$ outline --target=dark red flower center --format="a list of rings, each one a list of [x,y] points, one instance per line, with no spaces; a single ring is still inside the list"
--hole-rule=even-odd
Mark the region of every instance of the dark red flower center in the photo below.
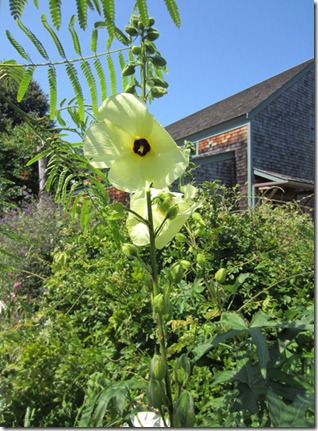
[[[147,140],[143,138],[139,139],[135,139],[133,149],[134,153],[135,153],[142,157],[146,155],[150,150],[151,148]]]

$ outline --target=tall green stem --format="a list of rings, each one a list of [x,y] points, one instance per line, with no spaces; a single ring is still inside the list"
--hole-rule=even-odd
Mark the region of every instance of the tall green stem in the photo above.
[[[152,275],[153,295],[154,297],[160,293],[158,282],[158,274],[156,256],[155,237],[155,233],[154,229],[152,209],[151,198],[151,191],[147,189],[146,195],[147,197],[148,223],[150,242],[150,249],[151,261]],[[166,334],[164,320],[162,314],[158,312],[156,315],[156,321],[158,328],[160,351],[161,355],[166,365],[166,369],[168,370],[167,355]],[[170,379],[168,371],[166,372],[165,381],[166,393],[168,400],[168,408],[169,416],[171,427],[173,426],[173,407],[171,387]]]

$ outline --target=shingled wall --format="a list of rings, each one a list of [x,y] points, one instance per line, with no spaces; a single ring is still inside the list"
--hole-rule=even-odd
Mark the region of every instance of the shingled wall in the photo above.
[[[310,180],[314,180],[314,143],[311,138],[310,133],[310,114],[314,114],[314,71],[310,70],[277,98],[255,116],[252,122],[252,134],[254,167],[283,174],[302,178]]]

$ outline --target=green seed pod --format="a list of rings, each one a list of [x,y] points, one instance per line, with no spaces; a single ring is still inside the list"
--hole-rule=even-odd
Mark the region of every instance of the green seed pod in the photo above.
[[[196,260],[198,264],[202,267],[206,264],[206,258],[204,254],[202,253],[198,253],[196,257]]]
[[[156,52],[155,45],[150,41],[145,40],[144,43],[145,49],[148,55],[149,54],[154,54]]]
[[[151,361],[150,366],[150,374],[151,378],[157,380],[161,380],[165,377],[167,370],[167,366],[165,361],[163,357],[158,355],[154,355]]]
[[[159,33],[156,29],[150,28],[152,29],[148,29],[146,37],[148,40],[153,41],[157,39],[158,37],[159,39]]]
[[[140,55],[141,53],[141,47],[139,46],[132,46],[131,50],[134,55]]]
[[[135,73],[135,65],[131,64],[126,65],[123,69],[122,72],[122,74],[123,76],[127,76],[131,75]]]
[[[177,262],[170,267],[169,272],[170,280],[176,284],[180,282],[183,276],[184,271],[182,266],[181,263]]]
[[[165,304],[164,297],[162,293],[158,293],[153,299],[153,308],[155,313],[159,313],[161,314],[165,312]]]
[[[189,428],[194,427],[195,421],[195,412],[193,400],[189,392],[184,390],[181,394],[176,403],[174,411],[174,425],[177,427],[182,427]]]
[[[174,379],[176,383],[180,386],[183,386],[188,380],[190,376],[191,372],[191,365],[189,360],[186,354],[182,354],[176,361],[175,363],[174,370]]]
[[[163,404],[164,404],[165,400],[165,394],[163,388],[161,384],[158,380],[154,379],[150,379],[150,380],[148,384],[148,388],[147,392],[150,404],[156,409],[160,409]]]
[[[134,85],[127,85],[125,88],[125,92],[128,93],[135,94],[136,90],[136,86]]]
[[[164,88],[163,87],[153,86],[150,91],[151,95],[155,98],[159,98],[167,94],[167,90]]]
[[[125,28],[126,33],[130,36],[138,36],[139,32],[138,31],[135,27],[129,25],[125,26]]]
[[[226,279],[227,273],[225,268],[220,268],[215,274],[215,280],[221,283],[224,283]]]
[[[170,207],[168,211],[167,210],[166,218],[170,220],[173,220],[177,215],[179,211],[179,206],[177,205],[173,205],[175,206]]]
[[[166,61],[163,57],[159,55],[154,55],[156,56],[150,57],[150,59],[155,66],[162,67],[166,66],[167,62]]]
[[[152,17],[149,17],[148,23],[150,27],[154,25],[155,21],[156,20]]]

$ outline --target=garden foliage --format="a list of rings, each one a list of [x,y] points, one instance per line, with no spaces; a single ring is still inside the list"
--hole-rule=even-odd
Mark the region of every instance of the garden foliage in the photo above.
[[[205,204],[189,221],[168,247],[160,252],[161,281],[170,292],[173,311],[169,325],[169,365],[173,370],[177,358],[186,353],[190,360],[192,372],[187,382],[187,388],[194,400],[197,427],[265,426],[304,427],[313,425],[314,360],[313,355],[313,227],[310,217],[301,213],[295,205],[276,206],[264,200],[254,211],[237,211],[237,191],[225,191],[214,183],[207,183],[201,192],[205,198]],[[137,255],[126,248],[122,250],[120,237],[114,235],[109,225],[115,221],[104,218],[91,223],[88,232],[80,234],[78,226],[70,227],[70,219],[54,211],[55,217],[48,223],[50,213],[34,207],[31,214],[21,213],[10,222],[10,228],[21,236],[21,227],[36,217],[37,238],[53,238],[49,241],[39,240],[35,249],[34,240],[29,238],[29,260],[21,261],[20,280],[24,290],[11,297],[2,281],[1,294],[8,307],[1,313],[1,395],[0,418],[4,426],[118,426],[130,420],[130,414],[148,406],[146,391],[150,360],[155,352],[155,327],[151,311],[147,248],[140,250]],[[25,241],[7,240],[7,250],[15,254],[18,247],[25,247]],[[32,311],[25,308],[25,295],[33,296]],[[115,222],[125,237],[123,219]],[[40,283],[30,276],[31,272],[41,275]],[[43,250],[44,244],[51,244],[50,250]]]

